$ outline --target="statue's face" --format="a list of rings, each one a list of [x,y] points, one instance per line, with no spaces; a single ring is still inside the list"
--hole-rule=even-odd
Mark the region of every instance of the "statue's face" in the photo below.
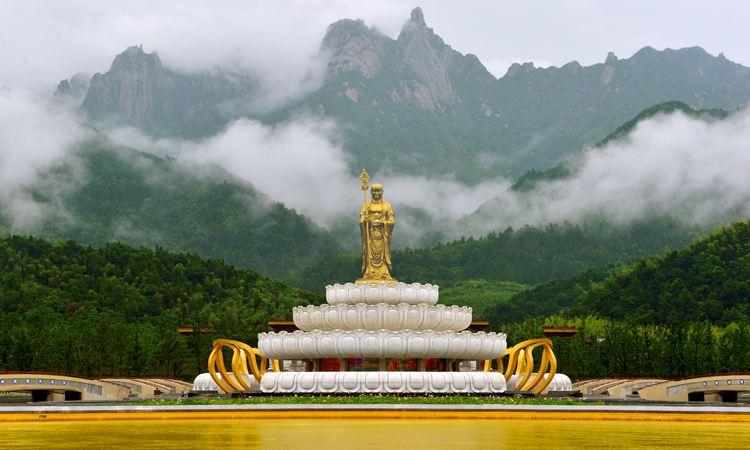
[[[371,191],[371,195],[373,200],[381,200],[382,198],[382,192],[383,194],[382,188],[372,188]]]

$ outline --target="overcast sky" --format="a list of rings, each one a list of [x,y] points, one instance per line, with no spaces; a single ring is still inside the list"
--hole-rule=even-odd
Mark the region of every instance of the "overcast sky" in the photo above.
[[[586,0],[525,1],[487,0],[454,2],[433,0],[409,1],[384,0],[372,1],[317,0],[261,1],[136,0],[127,2],[70,0],[60,1],[4,0],[0,8],[0,86],[46,88],[78,71],[93,73],[106,70],[115,55],[129,45],[143,44],[145,50],[157,50],[166,63],[175,67],[198,69],[231,62],[294,78],[303,76],[328,24],[340,18],[361,18],[395,38],[413,6],[422,6],[428,25],[460,52],[476,54],[494,74],[501,76],[512,62],[534,61],[538,65],[560,65],[574,59],[585,65],[603,61],[608,51],[613,51],[620,57],[628,57],[647,44],[659,49],[700,45],[713,54],[723,52],[730,59],[750,66],[750,28],[748,24],[750,6],[741,1],[653,0],[604,1]]]

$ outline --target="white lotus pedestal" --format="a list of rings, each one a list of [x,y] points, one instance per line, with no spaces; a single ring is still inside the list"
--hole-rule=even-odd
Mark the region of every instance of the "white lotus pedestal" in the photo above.
[[[481,371],[481,361],[496,358],[506,350],[505,334],[463,331],[471,324],[471,307],[437,305],[439,287],[428,283],[351,284],[326,286],[326,305],[293,308],[293,321],[300,331],[258,334],[258,349],[269,358],[281,360],[283,366],[304,368],[304,371],[267,372],[262,377],[260,387],[263,392],[304,393],[498,393],[506,391],[506,381],[500,373]]]

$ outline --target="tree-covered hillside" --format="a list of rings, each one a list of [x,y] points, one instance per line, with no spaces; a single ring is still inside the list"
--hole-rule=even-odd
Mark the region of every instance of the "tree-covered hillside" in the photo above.
[[[250,268],[274,277],[281,277],[325,255],[337,252],[338,246],[327,231],[318,227],[305,217],[279,203],[273,202],[248,184],[215,167],[196,168],[184,166],[177,162],[112,144],[103,138],[95,138],[84,142],[73,156],[52,170],[46,178],[50,180],[71,180],[60,198],[60,191],[50,182],[34,187],[34,198],[39,204],[48,206],[42,224],[34,233],[54,239],[73,239],[80,243],[100,245],[113,240],[150,247],[158,245],[173,251],[193,252],[209,258],[220,258],[231,264]]]
[[[578,332],[573,338],[553,338],[554,350],[558,363],[558,371],[576,380],[591,378],[659,377],[676,378],[710,374],[747,372],[750,368],[750,323],[743,320],[720,326],[706,322],[675,322],[657,325],[632,321],[619,321],[590,317],[567,317],[553,316],[545,319],[539,318],[528,319],[520,323],[497,323],[492,327],[508,334],[508,342],[514,343],[534,337],[543,337],[542,325],[576,325]]]
[[[549,225],[543,228],[526,227],[515,230],[510,228],[477,239],[471,238],[423,249],[408,249],[393,252],[394,276],[403,282],[429,282],[447,286],[470,279],[499,280],[533,284],[552,279],[568,277],[590,269],[610,264],[621,264],[663,252],[665,248],[678,248],[688,243],[695,231],[669,218],[655,218],[623,226],[600,222],[581,225],[573,224]],[[351,281],[359,277],[360,263],[358,254],[344,254],[320,261],[291,277],[295,284],[308,289],[318,289],[326,284]]]
[[[467,306],[472,307],[473,318],[487,318],[489,312],[494,311],[498,305],[506,303],[517,294],[529,289],[529,285],[508,281],[486,280],[476,279],[478,280],[471,280],[461,281],[451,285],[442,287],[439,292],[439,300],[441,304]]]
[[[293,306],[322,302],[322,296],[293,288],[248,270],[234,268],[218,260],[206,260],[190,254],[171,253],[159,248],[152,250],[113,243],[97,248],[82,246],[71,241],[54,243],[35,238],[13,236],[0,240],[0,322],[4,331],[0,334],[0,369],[5,370],[33,370],[85,375],[170,375],[191,378],[204,370],[212,339],[222,336],[254,343],[258,332],[266,331],[268,318],[288,315]],[[178,334],[179,325],[193,326],[197,331],[206,326],[209,332],[185,337]]]
[[[699,321],[709,321],[715,323],[727,323],[737,320],[747,320],[750,316],[750,222],[742,222],[720,229],[713,234],[679,250],[674,250],[660,256],[643,259],[630,266],[609,270],[598,270],[565,280],[551,281],[519,294],[509,301],[520,311],[529,311],[525,316],[550,314],[561,310],[571,315],[593,315],[621,320],[630,320],[642,323],[657,323]],[[502,318],[506,313],[501,306],[492,314]],[[515,319],[524,318],[516,314]]]

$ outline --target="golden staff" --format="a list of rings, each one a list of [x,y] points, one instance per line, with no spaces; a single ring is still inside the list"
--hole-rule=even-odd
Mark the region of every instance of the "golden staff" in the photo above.
[[[360,178],[360,185],[362,192],[363,190],[364,205],[366,205],[367,201],[366,193],[369,186],[370,177],[369,176],[365,169],[361,169]]]

